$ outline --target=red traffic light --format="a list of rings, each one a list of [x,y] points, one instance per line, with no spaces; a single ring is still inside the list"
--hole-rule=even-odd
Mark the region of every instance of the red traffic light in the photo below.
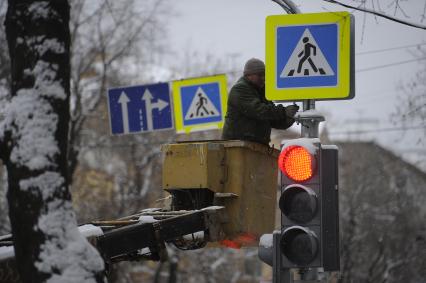
[[[307,149],[302,146],[296,145],[292,145],[283,149],[279,157],[278,161],[278,165],[280,169],[286,176],[294,181],[301,182],[309,180],[313,176],[315,168],[315,158]]]

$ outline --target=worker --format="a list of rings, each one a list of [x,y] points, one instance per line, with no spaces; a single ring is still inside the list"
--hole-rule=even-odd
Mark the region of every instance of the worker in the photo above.
[[[299,108],[296,104],[285,107],[281,105],[276,105],[265,98],[265,66],[264,62],[256,58],[252,58],[245,63],[243,75],[231,89],[228,99],[227,110],[224,127],[222,135],[222,139],[229,140],[244,140],[256,142],[267,145],[269,145],[270,139],[271,128],[282,129],[287,129],[295,122],[294,117]]]

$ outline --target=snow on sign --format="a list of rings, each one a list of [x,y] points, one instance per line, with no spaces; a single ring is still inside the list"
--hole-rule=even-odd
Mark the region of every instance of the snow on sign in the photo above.
[[[334,12],[330,13],[305,14],[270,16],[266,18],[266,98],[277,101],[313,99],[350,99],[354,97],[354,65],[353,18],[348,12]]]
[[[223,127],[224,115],[226,108],[227,95],[226,90],[226,75],[215,75],[217,76],[204,77],[182,80],[172,82],[173,97],[176,126],[176,131],[179,133],[197,131],[209,129],[218,129]]]
[[[158,83],[160,84],[144,85],[108,89],[108,105],[110,118],[111,134],[123,134],[149,132],[151,131],[173,129],[173,124],[171,106],[170,92],[168,83]]]

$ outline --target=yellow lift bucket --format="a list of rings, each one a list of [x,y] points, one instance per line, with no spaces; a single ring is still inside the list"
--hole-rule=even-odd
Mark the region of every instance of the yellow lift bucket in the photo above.
[[[223,226],[225,245],[227,241],[238,246],[256,246],[261,235],[265,233],[270,233],[274,230],[278,175],[277,170],[277,162],[279,150],[260,144],[244,141],[196,141],[163,145],[162,149],[164,158],[162,188],[172,194],[176,205],[173,209],[198,209],[210,206],[224,206],[227,220]]]

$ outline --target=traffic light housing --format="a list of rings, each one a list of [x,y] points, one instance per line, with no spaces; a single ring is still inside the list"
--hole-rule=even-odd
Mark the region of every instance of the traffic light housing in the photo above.
[[[323,146],[318,139],[308,139],[304,138],[291,141],[283,146],[278,161],[281,172],[281,196],[279,202],[281,213],[281,234],[278,248],[282,254],[282,268],[303,268],[322,267],[326,271],[335,271],[340,269],[339,244],[338,188],[338,150],[336,146]]]

